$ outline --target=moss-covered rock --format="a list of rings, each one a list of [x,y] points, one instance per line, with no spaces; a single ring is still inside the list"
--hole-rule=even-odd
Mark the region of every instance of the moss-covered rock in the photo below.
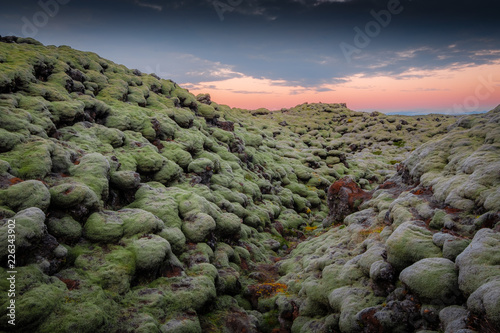
[[[69,243],[78,241],[82,235],[83,229],[79,222],[76,221],[70,216],[67,215],[60,218],[56,217],[52,217],[48,219],[47,224],[48,232],[57,238]]]
[[[84,229],[85,237],[94,242],[110,243],[118,240],[122,238],[124,234],[124,225],[123,221],[117,213],[112,211],[104,211],[102,212],[97,212],[90,215],[85,224]]]
[[[406,268],[402,271],[399,277],[402,282],[413,292],[418,295],[423,302],[428,302],[432,303],[438,301],[447,305],[454,304],[460,297],[460,292],[458,288],[458,273],[453,262],[451,260],[443,258],[427,258],[421,260]]]
[[[197,311],[201,310],[205,305],[214,300],[216,296],[216,291],[213,278],[205,275],[197,275],[187,278],[180,277],[172,278],[159,278],[149,285],[150,288],[159,288],[164,294],[165,306],[167,311],[171,313],[190,309]]]
[[[442,257],[442,253],[439,247],[435,246],[432,240],[432,233],[425,228],[422,224],[416,221],[409,221],[401,224],[391,235],[387,240],[386,244],[387,248],[387,261],[394,266],[397,270],[401,270],[422,259],[434,257]]]
[[[377,300],[368,290],[359,288],[347,287],[343,287],[333,290],[328,296],[328,300],[330,305],[336,312],[340,312],[339,328],[343,332],[355,332],[360,330],[361,328],[356,316],[359,311],[363,309],[376,304]]]
[[[500,268],[497,264],[499,260],[500,234],[490,229],[482,229],[477,232],[472,241],[467,247],[456,259],[456,264],[459,269],[459,285],[460,289],[465,295],[469,295],[482,285],[490,281],[497,279],[500,274]]]
[[[182,221],[179,216],[178,204],[173,195],[172,191],[168,191],[166,187],[160,183],[154,182],[141,185],[135,195],[135,201],[128,206],[128,208],[139,208],[152,213],[161,219],[166,226],[180,228],[182,224]]]
[[[289,229],[298,229],[301,225],[305,223],[305,221],[303,217],[298,214],[297,213],[297,212],[291,209],[288,209],[281,212],[278,218],[278,221],[280,221],[284,228]]]
[[[8,219],[16,219],[20,262],[17,278],[20,332],[76,331],[81,332],[126,332],[271,331],[277,329],[305,332],[414,331],[424,329],[463,330],[467,310],[476,320],[468,323],[484,330],[497,323],[495,255],[499,222],[499,176],[500,110],[459,118],[444,115],[398,116],[351,111],[345,104],[303,104],[276,112],[265,109],[247,110],[216,104],[205,93],[196,97],[173,82],[67,47],[44,46],[29,39],[0,36],[0,219],[1,248],[8,249]],[[346,175],[368,192],[361,207],[359,197],[345,203],[358,213],[337,217],[342,226],[331,223],[339,212],[328,207],[328,186]],[[469,299],[469,309],[450,306],[439,312],[443,305],[464,302],[457,294],[452,259],[459,270],[458,285]],[[287,291],[278,295],[251,294],[249,284],[271,293],[279,286]],[[0,289],[8,288],[4,270],[0,269]],[[34,266],[21,266],[35,261],[50,277]]]
[[[500,327],[500,280],[498,279],[493,280],[482,285],[471,294],[467,301],[467,306],[470,311],[490,323],[491,327]]]
[[[2,246],[0,254],[1,257],[5,256],[10,253],[8,245],[13,243],[7,240],[13,239],[7,236],[12,234],[9,229],[15,230],[15,244],[16,248],[28,248],[38,243],[46,232],[45,219],[45,214],[39,208],[33,207],[18,212],[17,214],[10,219],[2,220],[0,228],[2,231],[0,241]],[[10,222],[8,221],[14,221],[14,223]]]
[[[168,185],[177,180],[182,176],[182,172],[183,172],[182,168],[174,162],[169,160],[165,160],[164,164],[160,170],[155,174],[153,178],[154,180],[163,184]]]
[[[167,258],[171,255],[171,248],[169,242],[160,236],[152,235],[148,235],[132,242],[129,248],[132,253],[134,254],[136,262],[136,268],[139,270],[152,270],[159,267],[164,261]]]
[[[163,229],[164,225],[163,221],[156,216],[149,212],[141,209],[123,209],[118,211],[118,216],[123,222],[123,228],[124,236],[127,237],[138,234],[142,234],[153,233]]]
[[[171,245],[171,248],[174,253],[178,255],[182,253],[184,250],[186,242],[186,238],[184,234],[180,228],[172,227],[168,228],[164,228],[157,234],[167,240]]]
[[[134,189],[138,187],[140,183],[141,179],[139,173],[132,171],[124,170],[122,171],[115,171],[110,174],[110,184],[121,190]]]
[[[215,220],[209,215],[204,213],[199,212],[187,216],[184,220],[182,227],[182,230],[187,239],[193,242],[202,242],[209,236],[211,232],[215,230],[216,226]]]
[[[194,160],[189,164],[188,169],[189,172],[193,172],[199,174],[203,173],[207,171],[213,170],[214,166],[214,164],[210,159],[206,158],[200,158]]]
[[[467,310],[460,306],[454,305],[443,308],[439,313],[439,320],[441,321],[441,325],[445,330],[447,332],[470,332],[466,328],[467,314]]]
[[[231,213],[221,213],[216,220],[216,232],[223,237],[239,237],[240,231],[241,229],[242,219],[236,215]]]
[[[109,179],[110,165],[107,159],[101,153],[92,153],[84,156],[80,159],[80,163],[72,168],[71,173],[74,178],[86,185],[102,200],[107,200],[109,193]]]
[[[51,195],[51,206],[62,209],[68,209],[75,215],[79,217],[85,216],[91,212],[99,209],[100,205],[99,199],[95,192],[85,185],[78,183],[65,183],[52,187],[49,191]]]
[[[17,327],[30,327],[34,329],[44,321],[59,305],[64,295],[65,287],[63,283],[56,278],[51,278],[45,275],[34,265],[31,266],[17,267],[17,271],[15,284],[16,288],[15,317],[15,323]],[[1,300],[2,306],[1,315],[6,318],[13,319],[6,316],[9,312],[8,306],[10,305],[9,298],[5,297]],[[5,290],[9,290],[11,281],[6,279],[12,276],[3,269],[0,273],[1,278],[8,284],[3,283],[2,287],[6,287]],[[12,330],[12,326],[5,320],[0,325],[1,330]]]
[[[5,190],[0,190],[0,205],[4,205],[10,207],[12,210],[17,211],[32,207],[37,207],[44,211],[46,211],[50,203],[50,194],[48,189],[42,182],[34,180],[28,180],[11,186]]]
[[[169,159],[173,161],[181,167],[186,170],[192,161],[192,157],[190,153],[183,149],[183,147],[179,144],[174,143],[170,142],[165,142],[163,150],[162,155]]]
[[[28,142],[16,145],[14,149],[7,153],[2,155],[2,159],[6,161],[10,164],[13,175],[24,179],[42,179],[52,170],[52,162],[51,155],[54,149],[54,144],[47,140],[37,138]]]
[[[111,245],[104,247],[86,245],[82,250],[81,254],[75,259],[74,266],[85,278],[89,282],[113,293],[119,294],[123,294],[129,291],[131,281],[136,269],[135,264],[136,260],[134,254],[121,246]]]

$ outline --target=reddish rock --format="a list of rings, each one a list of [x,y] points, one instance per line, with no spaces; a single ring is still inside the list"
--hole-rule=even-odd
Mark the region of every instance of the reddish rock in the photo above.
[[[218,121],[217,124],[218,127],[226,131],[234,132],[234,122],[228,121]]]
[[[355,181],[348,177],[345,177],[335,182],[329,187],[327,200],[329,209],[329,215],[323,222],[323,226],[328,226],[337,221],[341,221],[348,215],[358,210],[359,205],[366,200],[371,198],[372,194],[361,189]]]

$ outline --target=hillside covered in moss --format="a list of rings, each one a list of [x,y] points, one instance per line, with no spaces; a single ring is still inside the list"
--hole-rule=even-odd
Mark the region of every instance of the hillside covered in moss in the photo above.
[[[446,115],[400,116],[352,111],[344,104],[304,104],[278,111],[238,109],[216,103],[206,94],[195,96],[173,82],[116,64],[93,53],[77,51],[67,46],[45,46],[31,39],[0,37],[0,253],[2,259],[0,271],[0,331],[11,332],[346,332],[497,332],[500,324],[500,107],[485,114],[458,117]],[[11,220],[15,220],[16,269],[15,326],[8,323],[8,237]]]

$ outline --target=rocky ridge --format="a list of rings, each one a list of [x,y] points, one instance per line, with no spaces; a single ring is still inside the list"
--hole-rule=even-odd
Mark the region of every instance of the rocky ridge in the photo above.
[[[7,318],[7,220],[16,220],[16,327],[0,321],[0,330],[16,332],[379,332],[494,332],[500,325],[499,263],[500,243],[500,107],[486,114],[458,117],[444,115],[398,116],[352,111],[344,104],[305,104],[279,111],[240,109],[214,103],[208,94],[195,96],[171,81],[129,69],[88,52],[75,51],[69,47],[44,46],[31,39],[0,37],[0,188],[1,316]]]

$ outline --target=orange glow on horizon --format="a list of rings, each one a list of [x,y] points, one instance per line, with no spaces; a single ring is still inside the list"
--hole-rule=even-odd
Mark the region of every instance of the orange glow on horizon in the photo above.
[[[484,111],[500,104],[500,60],[493,64],[470,67],[465,66],[458,68],[423,71],[411,70],[398,77],[379,76],[375,77],[365,77],[358,75],[347,78],[349,82],[338,84],[323,84],[320,89],[331,89],[331,91],[323,91],[319,92],[312,88],[290,85],[285,80],[274,80],[245,76],[219,81],[203,82],[190,89],[193,94],[210,93],[214,101],[234,107],[249,109],[255,109],[263,107],[273,110],[292,107],[305,102],[314,103],[318,102],[331,103],[346,102],[349,108],[356,110],[379,110],[384,112],[412,110],[423,110],[446,112],[456,112],[460,109],[466,111]]]

